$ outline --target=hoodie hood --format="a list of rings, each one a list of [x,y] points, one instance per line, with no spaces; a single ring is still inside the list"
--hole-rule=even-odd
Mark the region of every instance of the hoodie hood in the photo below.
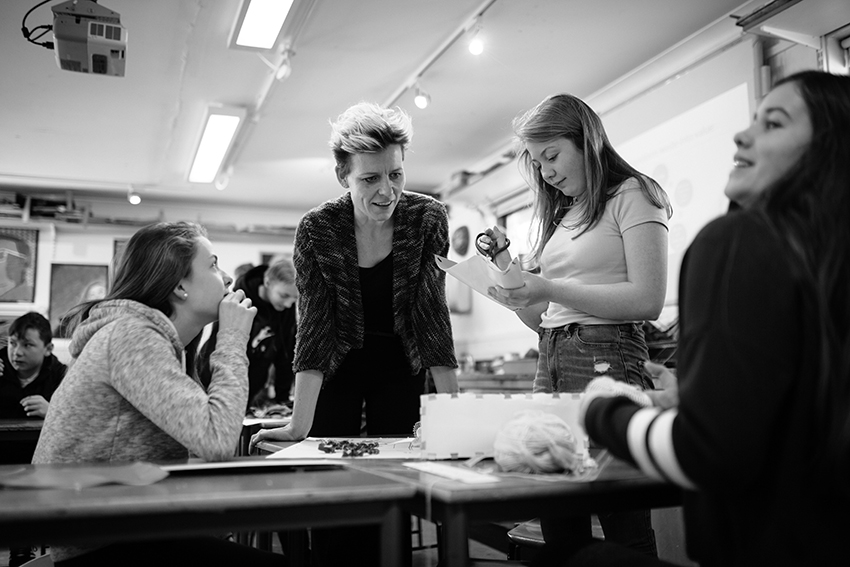
[[[232,288],[234,290],[243,290],[248,298],[249,298],[255,303],[258,301],[264,301],[259,295],[259,287],[264,283],[264,275],[269,265],[262,264],[253,268],[237,279]]]
[[[184,347],[172,322],[161,311],[132,300],[122,300],[104,300],[92,308],[88,317],[75,329],[69,348],[72,357],[77,358],[90,339],[100,330],[111,323],[128,318],[144,320],[168,338],[173,346],[177,357],[181,358]]]

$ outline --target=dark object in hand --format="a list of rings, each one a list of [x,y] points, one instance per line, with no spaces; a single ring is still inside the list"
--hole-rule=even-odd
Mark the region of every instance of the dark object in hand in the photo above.
[[[510,240],[506,238],[505,243],[502,247],[498,247],[496,242],[485,232],[481,232],[476,238],[475,243],[477,251],[482,255],[492,260],[494,260],[497,255],[506,250],[507,250],[510,245]]]

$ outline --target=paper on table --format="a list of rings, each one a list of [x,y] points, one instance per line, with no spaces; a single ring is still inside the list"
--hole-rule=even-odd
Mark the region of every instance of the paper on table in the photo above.
[[[418,459],[420,455],[420,450],[415,438],[309,438],[269,455],[267,459],[398,459]],[[324,439],[347,440],[354,442],[378,442],[379,453],[365,455],[358,457],[343,457],[342,452],[326,453],[317,448]]]
[[[507,289],[515,289],[523,286],[523,280],[518,258],[513,259],[506,270],[501,270],[493,262],[486,259],[481,256],[475,255],[464,261],[457,263],[439,255],[435,255],[438,267],[494,302],[515,311],[522,308],[507,305],[491,297],[487,292],[488,288],[497,285]]]
[[[107,463],[100,464],[41,467],[28,466],[13,475],[0,477],[0,485],[19,488],[41,488],[80,489],[107,484],[121,484],[135,486],[142,486],[152,484],[168,476],[168,472],[156,465],[144,462],[134,462],[129,464],[116,465]]]

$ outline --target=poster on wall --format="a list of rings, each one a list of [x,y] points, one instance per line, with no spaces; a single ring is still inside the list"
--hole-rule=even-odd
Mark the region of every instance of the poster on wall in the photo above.
[[[39,233],[37,229],[22,228],[0,227],[0,303],[33,303],[35,299],[35,288]]]
[[[72,308],[82,302],[105,298],[107,291],[108,266],[104,265],[85,265],[53,264],[51,270],[51,280],[49,320],[55,338],[70,338],[61,324],[62,317]]]

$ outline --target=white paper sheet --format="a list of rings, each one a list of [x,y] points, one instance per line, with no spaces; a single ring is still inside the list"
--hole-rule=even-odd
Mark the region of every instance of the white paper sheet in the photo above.
[[[481,256],[475,255],[461,262],[457,263],[439,255],[435,255],[438,267],[494,302],[514,311],[521,308],[507,305],[491,297],[487,292],[488,288],[498,285],[506,289],[522,288],[523,280],[518,258],[513,259],[506,270],[501,270],[492,262]]]
[[[273,459],[406,459],[411,460],[420,458],[420,449],[415,438],[308,438],[296,444],[271,454],[266,458]],[[341,440],[343,439],[355,442],[366,442],[373,441],[378,443],[379,453],[354,457],[343,457],[342,452],[328,453],[319,450],[319,443],[325,439]]]

